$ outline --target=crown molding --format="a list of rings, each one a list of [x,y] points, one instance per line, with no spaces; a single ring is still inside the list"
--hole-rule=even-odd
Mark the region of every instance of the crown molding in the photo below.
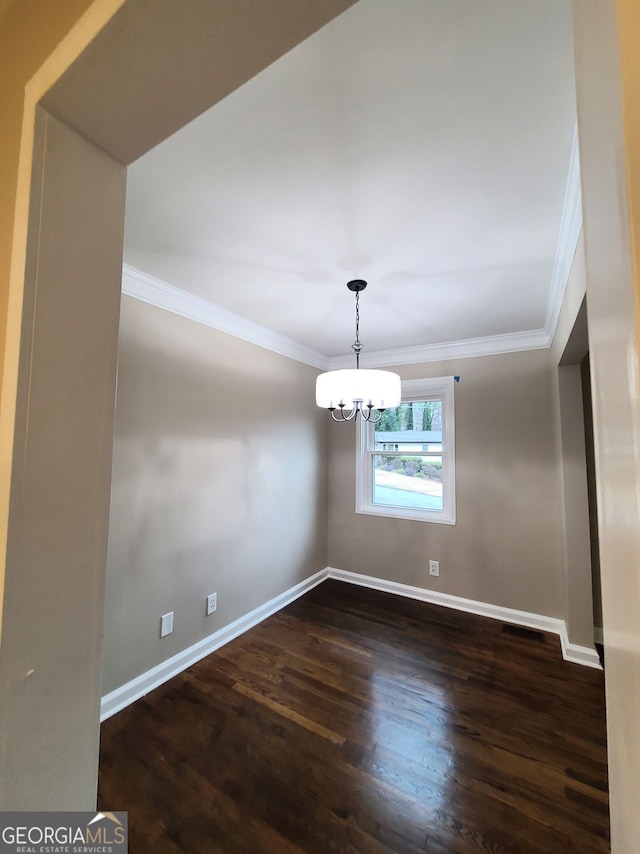
[[[294,341],[269,329],[147,274],[127,264],[123,264],[122,293],[126,295],[202,324],[300,362],[324,370],[328,369],[329,361],[327,356]]]
[[[145,273],[125,263],[123,267],[122,290],[123,294],[171,312],[322,370],[353,366],[353,354],[331,358],[251,321]],[[456,359],[521,351],[548,347],[551,341],[544,329],[437,344],[363,353],[361,359],[362,366],[379,367]]]
[[[553,272],[550,287],[547,311],[544,327],[550,343],[554,338],[561,309],[582,226],[582,207],[579,144],[577,125],[575,126],[566,187]]]
[[[362,366],[373,368],[395,365],[404,365],[501,354],[526,350],[543,349],[548,347],[550,343],[549,337],[544,329],[521,332],[421,346],[362,353],[360,359]],[[330,368],[335,369],[353,366],[354,355],[333,357],[329,360]]]
[[[554,337],[566,288],[582,227],[582,207],[578,135],[576,126],[574,133],[558,239],[545,320],[543,328],[499,335],[428,345],[369,352],[361,354],[361,364],[371,368],[449,360],[548,348]],[[127,295],[322,370],[353,367],[353,354],[329,357],[249,320],[147,274],[129,265],[123,264],[122,292]]]

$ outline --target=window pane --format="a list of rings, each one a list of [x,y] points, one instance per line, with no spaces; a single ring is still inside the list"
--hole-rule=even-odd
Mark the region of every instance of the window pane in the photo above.
[[[374,438],[375,450],[397,450],[401,452],[442,451],[442,400],[425,400],[423,401],[405,402],[396,407],[386,410],[376,425]]]
[[[443,507],[442,474],[442,458],[431,456],[391,456],[376,454],[373,458],[373,504],[418,509],[442,511]]]
[[[423,444],[423,451],[434,452],[441,454],[442,452],[442,442],[431,442]]]

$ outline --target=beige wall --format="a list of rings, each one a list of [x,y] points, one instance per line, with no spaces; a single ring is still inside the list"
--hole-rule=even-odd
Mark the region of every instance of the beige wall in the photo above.
[[[361,515],[354,512],[355,436],[353,425],[330,424],[329,529],[329,562],[331,566],[490,603],[560,618],[564,617],[558,497],[552,417],[551,372],[548,351],[536,351],[409,366],[398,369],[404,379],[459,374],[462,380],[455,385],[456,439],[457,522],[455,526]],[[440,578],[428,577],[428,559],[440,560]]]
[[[635,0],[616,3],[602,0],[574,0],[578,121],[581,157],[589,334],[592,379],[596,481],[598,504],[604,637],[606,657],[607,714],[612,850],[618,854],[636,851],[640,837],[639,781],[640,761],[640,492],[640,417],[638,380],[637,295],[640,291],[637,266],[633,267],[632,243],[640,241],[637,218],[640,205],[638,146],[640,123],[640,86],[637,73],[640,7]],[[624,33],[621,78],[619,35]],[[625,102],[626,138],[622,120],[622,98]],[[636,217],[629,220],[628,198]]]
[[[104,642],[103,692],[109,692],[327,566],[327,414],[314,406],[315,369],[131,298],[123,297]],[[174,610],[174,635],[159,639],[159,616]],[[205,617],[205,595],[218,592],[218,612]]]

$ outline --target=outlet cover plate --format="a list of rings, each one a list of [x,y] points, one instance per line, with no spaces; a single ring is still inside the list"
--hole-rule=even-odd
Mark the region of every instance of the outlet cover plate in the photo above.
[[[160,637],[165,637],[173,632],[173,622],[174,612],[170,612],[161,616],[161,620]]]
[[[439,561],[433,560],[429,560],[429,576],[439,576],[440,572],[439,567]]]
[[[212,593],[207,596],[206,601],[206,616],[210,615],[217,610],[217,593]]]

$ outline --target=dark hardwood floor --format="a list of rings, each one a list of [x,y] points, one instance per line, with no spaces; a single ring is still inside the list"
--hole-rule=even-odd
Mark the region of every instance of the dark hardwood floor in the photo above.
[[[563,661],[556,635],[527,636],[504,631],[502,623],[330,580],[103,724],[98,807],[129,811],[130,851],[135,854],[174,852],[269,852],[493,852],[600,852],[609,851],[604,695],[602,673]]]

